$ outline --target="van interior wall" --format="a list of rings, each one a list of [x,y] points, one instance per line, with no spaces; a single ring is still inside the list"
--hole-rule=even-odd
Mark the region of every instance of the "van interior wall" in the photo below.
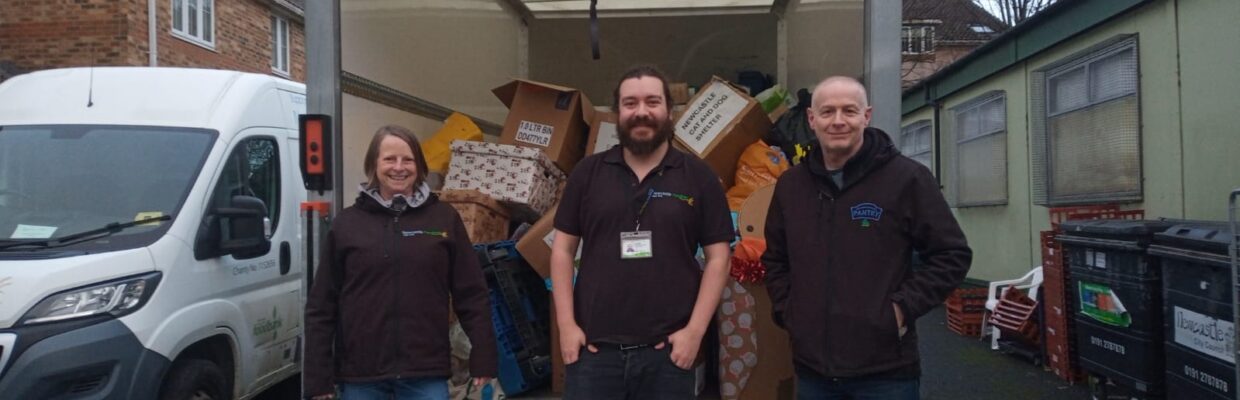
[[[666,73],[670,80],[700,87],[715,75],[734,81],[741,70],[756,70],[775,77],[777,73],[777,18],[770,14],[745,15],[700,15],[692,16],[599,18],[601,60],[592,60],[588,20],[583,18],[536,19],[529,25],[530,79],[582,89],[596,106],[610,105],[616,80],[631,66],[643,63],[654,64]]]
[[[521,74],[520,62],[524,58],[519,43],[523,28],[519,17],[496,0],[464,0],[407,2],[350,0],[341,2],[341,52],[343,70],[448,108],[501,125],[507,115],[507,108],[490,91]],[[357,186],[365,180],[362,163],[369,140],[377,129],[390,123],[408,127],[424,142],[441,128],[442,122],[344,93],[342,97],[344,206],[352,205]]]
[[[860,78],[864,71],[865,43],[865,0],[800,0],[790,2],[785,15],[786,28],[788,81],[784,85],[791,90],[811,88],[828,75],[843,75]]]
[[[437,104],[501,125],[507,114],[507,109],[490,90],[505,83],[520,73],[519,63],[524,54],[520,54],[519,38],[522,28],[520,18],[493,0],[457,0],[449,2],[342,1],[341,36],[342,69]]]

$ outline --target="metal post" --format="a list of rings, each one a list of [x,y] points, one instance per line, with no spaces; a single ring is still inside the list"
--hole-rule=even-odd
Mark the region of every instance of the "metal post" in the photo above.
[[[305,16],[307,79],[307,112],[311,114],[323,114],[331,116],[332,127],[331,150],[331,164],[334,169],[332,178],[334,190],[320,195],[311,192],[310,199],[317,201],[330,201],[332,216],[342,208],[343,178],[343,140],[341,94],[341,37],[340,0],[315,0],[306,2]]]
[[[1233,327],[1233,341],[1240,336],[1240,230],[1238,218],[1238,206],[1237,201],[1240,196],[1240,187],[1230,192],[1228,212],[1228,221],[1230,236],[1229,254],[1232,271],[1232,283]],[[1240,382],[1240,362],[1232,362],[1235,370],[1235,382]],[[1233,343],[1233,350],[1235,354],[1234,360],[1240,361],[1240,352]],[[1237,391],[1236,399],[1240,400],[1240,391]]]
[[[887,0],[865,0],[865,16],[864,79],[870,98],[870,104],[874,110],[870,126],[883,130],[893,135],[898,134],[901,114],[901,90],[900,69],[901,65],[900,38],[902,15],[902,2]]]

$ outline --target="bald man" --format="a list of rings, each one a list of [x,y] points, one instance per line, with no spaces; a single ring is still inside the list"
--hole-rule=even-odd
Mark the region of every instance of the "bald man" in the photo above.
[[[766,280],[776,322],[787,330],[792,338],[798,399],[918,399],[920,370],[915,320],[939,304],[966,276],[972,256],[965,238],[942,195],[935,177],[925,166],[899,153],[886,132],[868,126],[872,114],[864,86],[853,78],[835,76],[816,85],[807,118],[821,146],[806,160],[779,177],[764,229],[768,247],[762,258],[767,268]],[[923,264],[915,269],[910,264],[915,250]]]

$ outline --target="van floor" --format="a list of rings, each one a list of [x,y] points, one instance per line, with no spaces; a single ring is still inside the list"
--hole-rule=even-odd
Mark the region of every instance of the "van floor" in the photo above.
[[[1020,400],[1029,399],[1085,400],[1091,398],[1086,383],[1069,384],[1051,373],[1020,358],[1003,354],[989,349],[989,342],[957,335],[947,328],[944,307],[938,307],[918,320],[923,376],[921,380],[921,398],[927,400],[972,399]],[[258,400],[296,399],[286,393],[295,392],[295,379],[286,382],[258,396]],[[556,400],[561,399],[546,388],[511,398],[530,400]],[[704,396],[703,399],[717,399],[717,396]],[[277,390],[290,385],[292,390]]]

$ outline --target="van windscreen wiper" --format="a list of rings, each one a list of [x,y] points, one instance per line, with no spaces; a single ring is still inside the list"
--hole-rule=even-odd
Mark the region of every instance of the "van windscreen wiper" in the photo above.
[[[0,251],[17,248],[29,247],[34,248],[53,248],[66,246],[111,235],[132,227],[153,222],[171,220],[171,215],[161,215],[161,216],[132,221],[110,223],[100,228],[90,230],[50,239],[22,240],[16,240],[0,242]]]

